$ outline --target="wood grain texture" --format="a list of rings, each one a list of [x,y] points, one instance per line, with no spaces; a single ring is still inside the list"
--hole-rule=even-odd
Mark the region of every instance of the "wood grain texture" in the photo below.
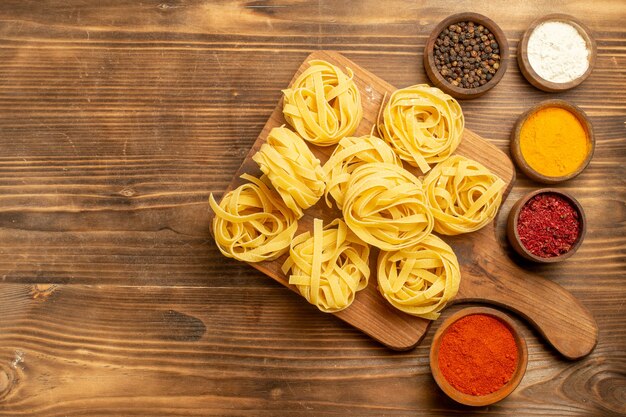
[[[494,224],[490,223],[481,230],[473,233],[454,237],[442,236],[451,245],[459,260],[462,278],[458,294],[452,302],[470,301],[492,303],[512,310],[529,320],[554,347],[567,358],[576,359],[588,355],[597,343],[597,327],[593,318],[586,308],[562,287],[536,274],[526,272],[512,263],[495,238]],[[370,259],[372,274],[369,285],[357,294],[353,303],[346,309],[333,314],[389,347],[396,350],[406,350],[414,347],[424,336],[431,321],[404,314],[388,304],[378,292],[376,277],[378,251],[373,250]],[[336,52],[318,51],[309,55],[295,73],[290,85],[308,68],[311,60],[324,60],[343,69],[350,68],[354,73],[354,81],[362,95],[363,119],[353,135],[357,137],[369,134],[377,123],[380,108],[385,105],[385,97],[389,98],[396,88]],[[504,200],[512,187],[516,171],[508,156],[491,144],[465,128],[460,144],[455,153],[480,162],[505,182]],[[282,114],[283,102],[281,98],[225,192],[229,192],[246,182],[240,178],[243,173],[258,177],[262,173],[252,158],[266,141],[272,129],[287,124]],[[313,220],[320,217],[326,224],[343,215],[337,210],[328,209],[323,198],[317,204],[306,210],[299,222],[298,234],[312,231]],[[297,293],[297,288],[289,283],[289,278],[280,269],[287,258],[286,254],[273,261],[249,264]],[[309,144],[309,148],[324,165],[335,147],[320,147]],[[423,176],[421,171],[405,163],[404,167],[417,176]]]
[[[392,352],[358,331],[329,316],[316,314],[314,307],[304,304],[282,287],[248,288],[138,287],[63,285],[51,288],[6,283],[0,297],[3,319],[0,323],[0,416],[131,415],[214,415],[263,416],[286,415],[415,415],[420,413],[447,416],[455,409],[464,412],[439,390],[431,377],[427,360],[433,332],[414,350],[404,353]],[[623,409],[624,351],[605,360],[591,357],[577,362],[559,361],[523,327],[530,353],[528,371],[520,386],[503,404],[490,408],[492,414],[521,413],[548,415],[615,415]]]
[[[207,194],[224,192],[296,69],[311,51],[336,50],[398,88],[426,80],[421,53],[431,29],[446,15],[471,10],[494,19],[508,35],[511,57],[504,79],[482,98],[461,102],[468,128],[506,152],[513,123],[522,112],[546,98],[561,98],[578,104],[591,118],[598,143],[593,160],[582,175],[558,187],[573,194],[585,208],[589,221],[588,237],[574,257],[559,265],[533,266],[512,257],[516,263],[567,288],[592,312],[599,326],[599,343],[591,355],[578,362],[565,361],[521,321],[529,350],[528,372],[517,390],[502,403],[477,411],[485,415],[617,416],[626,414],[626,326],[624,315],[626,256],[626,34],[623,23],[626,7],[621,0],[586,2],[529,1],[451,2],[378,1],[342,2],[160,0],[95,2],[6,0],[0,3],[0,370],[0,416],[144,415],[183,416],[465,415],[469,411],[451,402],[438,390],[428,371],[428,350],[436,324],[417,348],[403,354],[389,351],[351,327],[308,306],[299,297],[248,266],[223,258],[208,236]],[[514,59],[523,30],[536,18],[549,13],[567,13],[580,19],[593,31],[599,48],[594,72],[583,84],[565,93],[547,94],[526,83]],[[504,223],[514,200],[540,185],[519,174],[496,225],[498,240],[505,248]],[[459,308],[454,305],[443,313],[443,320]]]

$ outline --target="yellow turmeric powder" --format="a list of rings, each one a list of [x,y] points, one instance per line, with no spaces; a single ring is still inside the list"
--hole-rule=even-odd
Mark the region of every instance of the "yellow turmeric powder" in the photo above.
[[[540,110],[530,116],[523,124],[520,134],[520,147],[523,158],[532,169],[545,176],[552,177],[560,177],[573,173],[585,160],[590,150],[590,144],[587,134],[580,121],[568,110],[557,107],[549,107]]]

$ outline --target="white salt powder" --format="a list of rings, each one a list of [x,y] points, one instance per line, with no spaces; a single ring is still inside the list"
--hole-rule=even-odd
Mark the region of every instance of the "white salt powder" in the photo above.
[[[572,81],[582,76],[587,70],[589,66],[589,51],[584,39],[576,28],[567,23],[555,21],[548,21],[537,26],[530,35],[527,48],[529,62],[534,71],[542,78],[550,82],[561,83]]]

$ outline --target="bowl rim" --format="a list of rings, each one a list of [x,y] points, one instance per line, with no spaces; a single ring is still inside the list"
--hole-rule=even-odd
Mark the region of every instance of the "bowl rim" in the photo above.
[[[594,38],[593,33],[583,22],[570,15],[559,13],[553,13],[538,18],[531,23],[524,33],[519,43],[518,48],[517,59],[520,70],[529,83],[537,88],[547,92],[559,92],[571,89],[579,85],[588,78],[594,68],[597,56],[597,44]],[[567,23],[576,28],[585,41],[589,50],[589,66],[584,74],[574,80],[563,83],[557,83],[549,81],[539,76],[530,63],[527,49],[530,36],[537,26],[543,23],[551,21],[558,21]]]
[[[565,260],[572,256],[581,246],[586,234],[586,217],[582,205],[570,194],[564,191],[553,188],[542,188],[528,193],[521,197],[514,205],[509,214],[507,225],[507,235],[511,244],[518,254],[527,259],[539,263],[553,263]],[[536,255],[527,250],[521,241],[517,228],[520,211],[530,199],[537,195],[551,193],[559,195],[569,201],[579,214],[580,229],[578,237],[568,252],[555,257],[545,258]]]
[[[450,15],[438,23],[432,31],[426,43],[423,60],[425,69],[429,78],[434,85],[453,97],[463,99],[472,99],[481,96],[498,84],[503,77],[508,67],[508,63],[510,55],[508,41],[504,32],[493,20],[486,16],[475,12],[465,12]],[[454,86],[444,79],[435,66],[434,61],[434,43],[441,32],[448,26],[463,21],[471,21],[484,26],[492,32],[498,43],[500,52],[500,66],[491,80],[479,87],[468,89]]]
[[[511,133],[510,144],[510,150],[514,160],[519,169],[527,176],[535,181],[546,184],[557,184],[571,179],[581,174],[588,166],[594,154],[596,142],[592,122],[584,111],[579,107],[567,101],[560,99],[549,99],[540,102],[530,108],[519,116]],[[590,148],[585,159],[576,170],[566,175],[557,177],[547,176],[538,172],[529,165],[523,156],[521,151],[520,138],[521,129],[529,117],[541,110],[550,107],[556,107],[564,109],[573,114],[581,124],[586,133]]]
[[[528,353],[525,339],[514,322],[508,315],[501,311],[490,307],[466,307],[449,316],[439,327],[434,336],[430,351],[430,364],[431,372],[437,384],[444,393],[457,402],[465,405],[477,407],[489,405],[499,401],[503,399],[513,392],[518,386],[526,372],[528,360]],[[459,391],[450,384],[442,374],[438,364],[439,354],[439,349],[443,336],[449,327],[460,319],[472,315],[477,314],[487,315],[500,320],[511,332],[518,348],[518,365],[512,377],[505,385],[495,392],[486,395],[478,396],[470,395]]]

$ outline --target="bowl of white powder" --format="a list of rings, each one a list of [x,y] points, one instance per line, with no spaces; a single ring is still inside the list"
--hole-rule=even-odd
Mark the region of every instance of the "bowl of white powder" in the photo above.
[[[534,86],[544,91],[551,92],[558,92],[568,90],[577,86],[589,76],[593,68],[596,57],[596,44],[589,29],[580,21],[571,16],[562,14],[552,14],[543,17],[533,22],[524,34],[518,48],[518,63],[521,71],[527,80]]]

